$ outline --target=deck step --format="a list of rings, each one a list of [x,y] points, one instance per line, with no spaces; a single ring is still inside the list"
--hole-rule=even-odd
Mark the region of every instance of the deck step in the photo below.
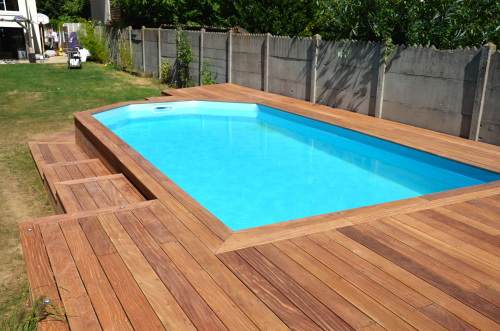
[[[87,155],[84,151],[79,148],[75,142],[63,141],[50,142],[42,141],[33,141],[28,143],[34,160],[40,175],[43,179],[43,166],[49,164],[85,160],[95,158],[95,155]]]
[[[54,184],[57,200],[59,200],[63,210],[67,213],[89,210],[94,210],[107,207],[116,206],[138,202],[147,200],[141,194],[129,181],[123,174],[110,175],[72,180],[62,182],[58,182]]]
[[[42,181],[54,207],[57,213],[64,213],[60,200],[57,198],[56,193],[55,183],[73,180],[98,177],[101,176],[111,175],[111,173],[99,159],[88,159],[86,160],[74,161],[50,164],[46,164],[42,166],[43,173],[42,177]]]

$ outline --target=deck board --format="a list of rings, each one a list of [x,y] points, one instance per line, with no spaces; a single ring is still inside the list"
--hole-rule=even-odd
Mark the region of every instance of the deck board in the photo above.
[[[136,152],[94,120],[91,114],[109,107],[76,114],[76,131],[29,143],[32,155],[51,200],[62,214],[20,222],[19,227],[32,298],[46,295],[69,323],[48,319],[38,324],[41,330],[59,329],[176,330],[252,330],[322,329],[389,330],[493,330],[500,329],[500,181],[408,199],[234,232],[221,223],[198,203]],[[168,102],[182,100],[206,100],[260,103],[317,119],[456,160],[500,172],[500,148],[408,126],[229,84],[169,91],[169,97],[152,98],[147,102]]]

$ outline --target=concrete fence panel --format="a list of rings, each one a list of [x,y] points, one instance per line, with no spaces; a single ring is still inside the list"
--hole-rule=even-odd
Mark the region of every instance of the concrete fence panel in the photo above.
[[[368,115],[374,115],[375,111],[375,101],[377,89],[378,73],[378,69],[380,58],[380,44],[376,43],[356,42],[321,42],[319,47],[317,80],[318,90],[317,89],[318,98],[317,102],[325,105],[348,110]]]
[[[313,58],[313,39],[308,39],[280,37],[271,37],[269,45],[269,92],[280,94],[303,100],[309,100],[311,84],[311,74]]]
[[[197,86],[201,85],[199,80],[200,46],[200,37],[201,33],[198,31],[188,31],[187,34],[189,37],[189,42],[191,47],[193,58],[194,59],[189,65],[189,70],[191,78],[192,84]]]
[[[228,51],[227,53],[228,33],[204,33],[204,42],[203,46],[204,56],[204,60],[208,60],[211,64],[210,71],[216,75],[216,83],[223,83],[227,82],[227,60]]]
[[[143,70],[142,55],[142,35],[141,30],[132,30],[131,33],[131,39],[132,51],[133,63],[134,63],[133,67],[138,70]]]
[[[232,45],[232,75],[233,79],[232,83],[249,87],[256,89],[263,89],[264,61],[264,49],[265,35],[240,35],[236,34],[232,36],[233,47]]]
[[[393,53],[387,66],[383,116],[386,119],[421,127],[457,136],[468,137],[479,69],[480,50],[475,49],[469,50],[439,51],[432,47],[420,47],[398,46]]]
[[[146,60],[144,72],[151,73],[158,78],[158,29],[145,29],[144,33],[145,39],[145,48],[144,46]]]

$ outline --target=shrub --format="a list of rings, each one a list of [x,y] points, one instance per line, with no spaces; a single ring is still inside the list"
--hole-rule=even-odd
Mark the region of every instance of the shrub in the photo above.
[[[202,84],[205,85],[212,85],[216,83],[216,81],[217,75],[210,70],[212,63],[208,60],[204,60],[202,64],[202,70],[201,74],[202,78]]]
[[[165,84],[172,84],[173,78],[172,70],[172,66],[168,60],[166,59],[164,59],[162,63],[161,69],[161,73],[160,78],[161,82]]]
[[[191,48],[189,42],[189,35],[184,31],[179,30],[177,34],[177,51],[178,55],[177,55],[179,67],[179,76],[181,83],[181,87],[191,87],[191,78],[189,70],[189,65],[194,59]]]
[[[119,59],[120,69],[123,70],[131,69],[133,65],[133,55],[132,51],[129,46],[128,43],[123,34],[120,34],[119,41],[119,45],[118,49],[119,55]]]
[[[94,25],[89,21],[85,21],[78,31],[79,39],[80,43],[89,51],[93,59],[97,62],[105,64],[109,62],[110,53],[108,48],[104,36],[100,32],[95,29]]]

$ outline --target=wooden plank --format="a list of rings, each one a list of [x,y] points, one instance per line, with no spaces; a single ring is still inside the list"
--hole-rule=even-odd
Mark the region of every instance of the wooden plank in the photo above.
[[[150,209],[146,208],[140,208],[132,211],[137,218],[139,219],[143,226],[147,229],[149,233],[155,240],[160,245],[167,242],[176,242],[177,240],[176,238],[167,228],[153,213]]]
[[[32,142],[28,142],[29,148],[34,161],[38,171],[40,177],[43,177],[43,173],[42,166],[46,164],[43,154],[39,147],[38,143],[36,142],[30,141]]]
[[[256,326],[219,286],[182,246],[176,242],[167,242],[161,246],[179,269],[192,285],[203,299],[211,308],[228,329],[233,329],[242,328],[246,330],[258,330]]]
[[[489,211],[493,213],[500,214],[500,209],[498,201],[494,199],[486,198],[482,198],[484,199],[472,200],[467,202],[471,204],[481,208],[482,209]]]
[[[362,230],[352,227],[341,228],[339,231],[361,243],[381,255],[399,265],[413,274],[423,279],[429,283],[447,293],[458,300],[463,302],[497,323],[500,321],[500,312],[499,308],[471,292],[468,291],[431,270],[425,267],[375,239],[366,235],[367,230],[362,224],[355,227],[362,227]]]
[[[286,324],[291,328],[307,330],[320,330],[320,327],[316,324],[306,315],[299,309],[285,296],[275,288],[235,252],[228,252],[217,255],[225,265],[233,271],[241,280],[244,283]]]
[[[452,211],[446,208],[442,207],[432,209],[435,211],[452,218],[457,221],[472,227],[480,231],[488,234],[492,236],[496,236],[500,235],[500,229],[496,229],[474,219]]]
[[[301,266],[281,251],[271,244],[267,244],[254,247],[261,253],[307,291],[320,300],[323,304],[331,309],[342,319],[355,329],[360,329],[371,324],[375,323],[372,319],[367,316],[352,304],[315,277],[306,269]]]
[[[420,311],[434,320],[438,322],[449,330],[478,330],[468,323],[436,304],[432,304],[427,306],[420,308]]]
[[[435,330],[444,329],[438,324],[431,319],[426,317],[416,309],[394,294],[372,280],[361,272],[351,267],[348,261],[344,261],[331,254],[325,249],[307,238],[303,237],[290,240],[296,245],[315,258],[336,273],[345,279],[372,298],[398,316],[417,329],[430,329]]]
[[[112,181],[113,184],[116,188],[123,196],[130,203],[137,202],[145,200],[144,198],[130,182],[124,178],[120,179],[117,179]]]
[[[99,261],[117,296],[133,327],[137,330],[165,330],[161,322],[127,267],[121,258],[117,253],[98,256]]]
[[[490,253],[477,246],[484,246],[484,244],[478,244],[476,240],[472,243],[469,243],[462,240],[430,226],[414,218],[413,214],[409,214],[413,216],[405,215],[408,217],[398,217],[397,219],[402,222],[408,225],[430,234],[435,238],[447,244],[455,247],[485,262],[497,267],[500,266],[500,261],[499,256]],[[416,216],[421,218],[419,215]]]
[[[53,163],[58,163],[58,161],[55,157],[47,144],[41,143],[37,143],[38,147],[42,155],[44,162],[48,164]]]
[[[473,257],[454,247],[446,244],[429,235],[407,225],[400,221],[410,217],[405,215],[385,220],[381,220],[371,223],[372,226],[381,231],[391,235],[399,240],[408,244],[429,256],[465,274],[469,277],[483,284],[490,285],[496,285],[500,276],[500,271],[478,259]]]
[[[500,249],[498,240],[492,236],[488,237],[487,234],[480,234],[478,235],[484,239],[479,240],[477,236],[478,232],[466,226],[462,226],[458,221],[458,223],[447,217],[438,213],[431,211],[420,211],[422,212],[412,213],[408,215],[414,218],[421,222],[459,239],[465,242],[470,243],[477,247],[494,255],[500,257]],[[486,239],[490,239],[493,243],[491,243]]]
[[[134,278],[165,328],[169,328],[172,322],[170,316],[178,316],[177,314],[169,315],[174,312],[178,304],[173,298],[171,294],[155,272],[144,256],[127,233],[115,215],[111,214],[102,214],[97,216],[107,234]]]
[[[88,191],[83,185],[79,184],[74,185],[64,184],[60,185],[68,185],[73,193],[74,196],[83,210],[91,210],[99,208]],[[63,201],[61,196],[61,201],[68,213],[73,212],[76,210],[68,210],[66,207],[66,201]],[[59,192],[59,186],[57,183],[56,188]],[[65,181],[61,183],[66,183]]]
[[[353,285],[329,268],[313,259],[311,259],[310,255],[289,241],[275,242],[274,245],[290,257],[316,277],[347,300],[380,325],[387,329],[409,330],[414,328],[398,316]]]
[[[360,257],[324,234],[312,234],[307,237],[326,250],[362,273],[377,283],[393,293],[415,308],[419,308],[430,304],[433,302],[421,294],[392,276],[380,269],[376,267],[364,259]]]
[[[60,201],[63,208],[66,213],[72,213],[77,212],[83,210],[83,207],[81,206],[74,193],[69,186],[58,183],[54,184],[57,196],[57,200]]]
[[[79,218],[78,220],[95,254],[98,256],[110,254],[117,253],[116,249],[107,235],[104,229],[100,223],[96,216],[92,216],[88,217]]]
[[[483,287],[483,288],[476,290],[475,293],[493,304],[497,306],[500,306],[500,291],[493,289],[489,287]]]
[[[85,178],[85,177],[81,172],[78,167],[78,165],[73,164],[69,164],[64,167],[70,175],[71,178],[66,180]],[[63,179],[62,181],[64,181]]]
[[[81,278],[96,314],[103,329],[128,330],[132,330],[132,327],[110,284],[81,227],[78,220],[70,220],[59,223],[63,232]]]
[[[327,330],[352,330],[352,327],[331,310],[329,310],[335,307],[327,307],[313,296],[277,267],[263,255],[253,248],[247,248],[235,252],[246,261],[254,269],[271,284],[288,298],[295,305],[314,321],[320,328]]]
[[[103,180],[95,182],[94,183],[101,193],[104,194],[109,204],[114,205],[120,205],[134,202],[136,201],[128,201],[121,193],[116,187],[113,183],[114,180]],[[139,201],[141,200],[136,200]]]
[[[54,329],[69,330],[66,321],[66,317],[62,302],[54,279],[52,269],[44,245],[39,227],[27,222],[19,222],[20,238],[29,282],[31,303],[42,300],[50,300],[51,303],[46,310],[51,314],[56,314],[62,320],[58,320],[50,317],[43,322],[43,326],[39,322],[39,328],[49,330]]]
[[[52,183],[69,180],[73,179],[73,177],[70,173],[65,166],[61,166],[57,167],[51,167],[56,174],[57,176]],[[48,166],[44,166],[44,173],[45,177],[49,182],[49,178],[47,178],[47,170]]]
[[[261,301],[222,263],[205,244],[198,239],[196,233],[194,234],[181,222],[160,202],[154,202],[149,207],[157,219],[161,221],[165,226],[175,237],[198,263],[217,283],[259,328],[265,329],[272,325],[274,330],[283,330],[287,329],[283,322]]]
[[[450,204],[443,207],[459,214],[472,218],[477,221],[481,222],[486,225],[494,228],[500,231],[500,223],[498,220],[498,214],[489,211],[478,207],[474,205],[467,202],[463,202],[465,203]]]
[[[98,183],[94,181],[90,181],[82,184],[88,192],[94,202],[97,206],[99,208],[107,207],[119,204],[115,203],[108,198],[109,195],[113,196],[113,193],[109,194],[107,191],[108,194],[106,194]],[[105,181],[108,182],[110,181]]]
[[[60,293],[70,327],[74,329],[83,329],[100,330],[101,327],[80,277],[74,261],[58,223],[48,223],[39,226],[40,228],[55,279],[60,289]]]
[[[59,148],[60,144],[56,143],[48,143],[47,145],[50,150],[56,161],[57,162],[64,162],[71,161],[66,159],[64,154],[63,154]]]
[[[446,285],[459,287],[463,290],[476,290],[484,285],[454,269],[449,267],[441,261],[431,258],[422,252],[415,248],[409,243],[403,242],[380,231],[371,226],[366,225],[362,225],[356,226],[356,230],[360,231],[374,240],[384,245],[398,254],[403,259],[409,263],[423,269],[428,270],[430,274],[435,276]]]
[[[82,160],[95,158],[95,155],[85,153],[83,150],[78,147],[76,143],[72,143],[67,145],[69,149],[73,155],[75,160]]]
[[[74,154],[70,148],[68,144],[59,144],[57,145],[61,153],[65,160],[69,162],[78,160],[78,159]],[[75,143],[74,145],[76,145]]]
[[[158,276],[169,290],[172,295],[171,302],[177,301],[178,305],[172,305],[170,314],[166,317],[171,319],[170,325],[175,328],[190,329],[198,328],[201,329],[224,329],[224,326],[188,281],[176,267],[172,261],[146,230],[132,212],[116,213],[116,216],[126,230]],[[140,209],[134,212],[139,213]]]
[[[486,327],[495,328],[496,323],[487,318],[482,314],[459,301],[415,275],[399,266],[395,263],[385,258],[369,248],[354,240],[338,231],[330,231],[325,234],[337,242],[350,251],[364,259],[400,281],[414,289],[470,324],[480,329]]]

